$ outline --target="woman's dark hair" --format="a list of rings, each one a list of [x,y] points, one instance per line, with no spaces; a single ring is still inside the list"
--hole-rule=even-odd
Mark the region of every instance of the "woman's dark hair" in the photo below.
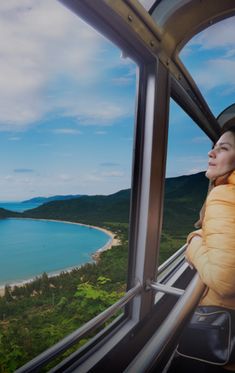
[[[225,133],[226,132],[230,131],[234,133],[235,136],[235,118],[233,118],[231,119],[226,122],[225,123],[222,127],[221,131],[221,135]]]

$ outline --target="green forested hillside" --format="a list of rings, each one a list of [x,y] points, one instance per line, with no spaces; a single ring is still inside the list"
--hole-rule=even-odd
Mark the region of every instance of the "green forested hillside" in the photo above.
[[[166,178],[166,184],[165,197],[168,199],[176,199],[180,201],[186,201],[196,203],[194,202],[201,204],[201,200],[207,190],[208,184],[208,180],[205,176],[205,172],[201,172],[195,174],[189,175],[170,178]]]
[[[15,217],[20,216],[20,213],[10,211],[3,208],[0,208],[0,219],[4,218]]]
[[[105,196],[101,195],[93,196],[82,196],[76,199],[60,201],[53,201],[42,205],[34,209],[25,211],[22,215],[22,217],[28,217],[54,219],[71,220],[83,223],[102,225],[103,223],[108,221],[115,222],[127,223],[129,218],[129,212],[130,190],[123,190],[111,195]]]
[[[0,218],[11,217],[25,217],[53,219],[76,221],[81,223],[102,225],[106,222],[124,223],[128,223],[129,217],[130,195],[130,189],[126,189],[110,195],[81,196],[81,197],[63,200],[51,201],[31,210],[27,210],[23,213],[16,213],[0,208]],[[179,232],[186,233],[193,228],[193,222],[197,219],[199,211],[207,192],[208,182],[204,175],[204,171],[196,174],[171,178],[167,178],[165,182],[164,217],[164,230],[172,234]]]
[[[21,217],[27,217],[53,219],[71,220],[83,223],[102,225],[108,222],[128,223],[129,216],[130,196],[130,190],[128,189],[106,196],[101,195],[93,196],[82,196],[76,199],[60,201],[53,201],[42,205],[37,208],[23,212]],[[198,214],[206,194],[208,185],[208,181],[205,177],[203,172],[197,174],[166,179],[165,187],[164,216],[163,230],[172,235],[182,235],[193,229],[193,223],[197,220]]]
[[[176,236],[185,234],[194,229],[193,225],[198,218],[199,213],[207,193],[208,185],[208,180],[205,176],[204,171],[196,174],[166,179],[165,197],[164,204],[164,219],[163,223],[164,231]]]
[[[32,198],[28,200],[24,200],[22,203],[26,204],[29,203],[45,203],[56,200],[66,200],[76,198],[78,198],[82,195],[54,195],[56,196],[46,197],[38,197]]]

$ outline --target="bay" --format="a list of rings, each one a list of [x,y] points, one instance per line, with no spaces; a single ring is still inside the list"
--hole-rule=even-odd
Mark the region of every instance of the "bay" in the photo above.
[[[71,223],[25,219],[10,218],[0,220],[0,235],[1,239],[0,248],[0,285],[16,283],[30,279],[40,275],[44,272],[49,274],[58,273],[69,268],[77,267],[92,260],[91,254],[103,247],[108,243],[111,237],[103,231],[86,226]]]

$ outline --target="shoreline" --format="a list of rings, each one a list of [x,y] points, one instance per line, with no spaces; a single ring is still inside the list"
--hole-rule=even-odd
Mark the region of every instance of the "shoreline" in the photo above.
[[[67,224],[71,224],[83,226],[93,229],[96,229],[102,231],[110,237],[106,244],[98,249],[93,253],[90,254],[92,260],[97,263],[99,261],[101,253],[110,249],[114,246],[118,246],[120,244],[120,240],[117,238],[115,238],[115,234],[107,229],[100,227],[95,226],[82,223],[73,222],[60,220],[50,219],[22,218],[15,217],[12,219],[20,219],[29,220],[44,221],[55,222]],[[4,295],[5,286],[8,285],[12,288],[15,286],[21,287],[28,283],[33,282],[37,277],[41,277],[43,275],[41,274],[31,278],[20,280],[15,280],[15,282],[10,283],[0,284],[0,297]],[[54,277],[59,276],[63,272],[70,272],[76,268],[80,268],[81,266],[91,262],[87,262],[76,266],[68,267],[47,273],[48,277]]]

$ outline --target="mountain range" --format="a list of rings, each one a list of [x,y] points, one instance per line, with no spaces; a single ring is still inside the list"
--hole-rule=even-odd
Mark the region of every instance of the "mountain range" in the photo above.
[[[125,189],[109,195],[99,195],[89,196],[85,195],[71,196],[59,196],[64,198],[55,200],[58,196],[53,197],[46,198],[46,202],[36,208],[20,213],[15,213],[4,209],[0,209],[0,218],[13,217],[54,219],[63,220],[67,220],[96,225],[102,225],[108,222],[128,223],[129,218],[130,198],[130,189]],[[193,229],[193,223],[197,220],[200,209],[207,193],[208,185],[208,180],[205,178],[204,171],[196,174],[165,179],[164,213],[163,220],[163,229],[170,234],[176,233],[180,235]],[[31,202],[36,199],[30,200]]]
[[[56,196],[46,197],[35,197],[28,200],[23,201],[21,202],[26,204],[29,203],[45,203],[56,200],[65,200],[78,198],[82,195],[54,195]]]

